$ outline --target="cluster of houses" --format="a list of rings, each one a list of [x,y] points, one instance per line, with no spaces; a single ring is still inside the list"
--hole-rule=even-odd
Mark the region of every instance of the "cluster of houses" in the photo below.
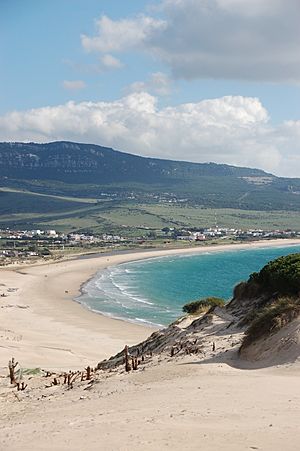
[[[246,230],[230,228],[222,228],[216,227],[214,228],[204,228],[199,231],[181,230],[180,233],[176,237],[177,240],[188,241],[205,241],[210,239],[223,238],[232,238],[238,240],[253,240],[266,239],[287,238],[291,238],[300,236],[300,232],[293,230],[276,230],[268,231],[260,229],[252,229]]]
[[[73,233],[67,234],[58,232],[55,230],[13,230],[8,228],[0,230],[0,265],[6,264],[11,261],[24,260],[42,257],[46,258],[52,255],[54,250],[65,250],[66,247],[82,247],[97,246],[112,247],[119,246],[127,240],[119,235],[104,234],[102,235],[93,235],[85,233]]]
[[[22,230],[24,231],[16,230],[12,230],[8,228],[0,230],[0,238],[11,239],[15,239],[19,240],[24,239],[29,239],[39,237],[43,237],[54,238],[58,237],[58,233],[54,230],[47,230],[45,231],[37,229],[35,230]]]
[[[24,257],[22,258],[36,257],[40,255],[38,251],[20,250],[19,250],[4,249],[0,250],[0,259],[12,258],[19,257],[17,258]]]
[[[89,247],[91,246],[113,248],[126,244],[129,245],[143,244],[156,239],[168,239],[190,242],[203,242],[218,239],[231,239],[241,241],[245,241],[280,238],[291,238],[300,237],[300,231],[290,230],[278,230],[268,231],[260,229],[253,229],[245,230],[232,228],[216,227],[186,230],[165,227],[161,230],[151,230],[147,228],[147,233],[141,231],[143,236],[136,238],[127,238],[120,235],[108,234],[93,235],[88,233],[72,233],[66,234],[58,232],[55,230],[12,230],[8,228],[0,231],[0,262],[16,258],[22,258],[47,257],[51,255],[53,250],[58,249],[63,250],[67,247]]]
[[[48,242],[54,244],[58,244],[62,243],[66,245],[74,245],[87,243],[91,243],[91,244],[103,242],[105,243],[112,242],[122,242],[126,240],[125,238],[119,235],[106,234],[98,235],[93,235],[86,233],[71,233],[67,234],[58,232],[55,230],[41,230],[37,229],[33,230],[12,230],[8,228],[0,230],[0,239],[4,239],[6,242],[10,240],[29,241],[41,242],[45,243]]]

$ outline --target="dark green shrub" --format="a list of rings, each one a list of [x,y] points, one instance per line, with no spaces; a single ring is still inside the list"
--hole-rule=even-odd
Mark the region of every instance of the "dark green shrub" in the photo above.
[[[277,292],[282,295],[297,295],[300,291],[300,254],[299,253],[281,257],[270,262],[257,274],[251,275],[249,281],[253,279],[267,291]]]
[[[238,299],[247,298],[247,299],[256,297],[260,293],[261,289],[261,287],[256,281],[248,279],[250,280],[247,282],[241,282],[234,287],[233,294],[233,298]]]
[[[233,295],[235,299],[252,299],[261,295],[290,296],[294,296],[300,294],[300,253],[281,257],[280,257],[270,262],[262,268],[261,272],[251,274],[247,282],[241,282],[234,288]]]
[[[243,281],[242,281],[235,286],[233,290],[233,297],[236,299],[240,299],[244,296],[245,292],[245,289],[247,285],[247,282]]]
[[[213,307],[220,306],[218,307],[222,307],[225,305],[225,301],[223,299],[215,297],[209,297],[207,298],[202,299],[194,301],[193,301],[184,305],[182,309],[184,313],[192,314],[199,313],[203,311],[206,311]]]

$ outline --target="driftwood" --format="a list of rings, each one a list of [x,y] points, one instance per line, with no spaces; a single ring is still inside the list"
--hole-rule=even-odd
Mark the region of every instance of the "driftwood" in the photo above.
[[[60,385],[60,381],[59,377],[55,377],[54,376],[53,381],[51,381],[50,385],[45,385],[45,388],[52,388],[50,387]]]
[[[128,346],[126,345],[124,349],[125,361],[125,370],[126,372],[130,372],[131,368],[129,361]]]
[[[92,373],[94,372],[93,367],[92,369],[89,365],[86,369],[85,367],[85,371],[82,371],[81,374],[81,379],[80,379],[81,381],[88,380],[90,381],[92,378]]]
[[[91,382],[93,381],[92,376],[93,371],[94,373],[93,367],[89,366],[83,371],[78,371],[74,372],[70,370],[67,374],[66,372],[62,374],[56,375],[55,376],[51,382],[50,385],[46,385],[46,388],[51,388],[49,387],[60,385],[61,383],[68,386],[69,390],[73,388],[73,384],[79,377],[81,382],[82,381],[86,380]],[[56,373],[47,373],[53,375]],[[60,380],[63,378],[63,381]]]
[[[43,376],[46,377],[50,377],[55,373],[48,371],[45,372],[47,373]]]
[[[138,361],[137,357],[133,357],[135,358],[132,358],[132,368],[133,370],[137,370],[138,368]]]
[[[145,358],[143,354],[140,359],[138,358],[140,355],[140,353],[137,349],[136,356],[130,356],[128,350],[128,346],[126,345],[123,352],[124,353],[123,364],[125,364],[125,370],[126,372],[130,372],[132,368],[132,370],[137,370],[139,365],[142,363],[140,362],[145,362]],[[131,359],[131,364],[130,362]]]
[[[17,379],[16,374],[16,368],[19,364],[19,363],[14,361],[16,360],[12,357],[8,364],[9,373],[10,383],[16,387],[18,391],[24,391],[28,385],[24,383],[26,382],[21,382],[22,375],[21,368],[19,370],[19,374]]]
[[[75,373],[71,371],[67,374],[67,382],[68,388],[72,389],[73,388],[73,384],[77,378],[78,378],[81,373],[79,372],[75,372]]]
[[[17,383],[15,375],[15,369],[18,364],[18,362],[15,362],[14,358],[12,357],[13,358],[9,361],[8,366],[9,371],[10,383],[16,385]]]
[[[89,365],[86,369],[86,380],[91,380],[91,368]]]
[[[17,384],[16,382],[17,390],[20,391],[24,391],[26,389],[27,385],[26,383],[25,385],[25,382],[20,383],[19,381]]]

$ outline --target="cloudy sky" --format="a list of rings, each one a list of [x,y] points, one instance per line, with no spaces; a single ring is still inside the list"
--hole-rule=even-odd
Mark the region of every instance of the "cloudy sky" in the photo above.
[[[29,141],[46,142],[56,140],[67,140],[99,144],[140,155],[203,162],[210,161],[261,168],[279,175],[300,177],[300,0],[31,0],[0,0],[0,141]]]

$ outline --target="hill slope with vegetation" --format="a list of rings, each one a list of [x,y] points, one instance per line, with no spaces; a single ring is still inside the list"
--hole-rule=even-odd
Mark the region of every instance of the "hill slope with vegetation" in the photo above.
[[[0,182],[2,186],[55,195],[99,198],[103,193],[112,194],[121,200],[129,197],[149,202],[155,202],[159,196],[165,196],[169,200],[184,201],[204,207],[223,208],[236,208],[262,210],[300,210],[300,180],[279,178],[260,170],[213,163],[193,163],[142,157],[96,145],[65,142],[54,142],[45,144],[27,143],[0,143]]]

